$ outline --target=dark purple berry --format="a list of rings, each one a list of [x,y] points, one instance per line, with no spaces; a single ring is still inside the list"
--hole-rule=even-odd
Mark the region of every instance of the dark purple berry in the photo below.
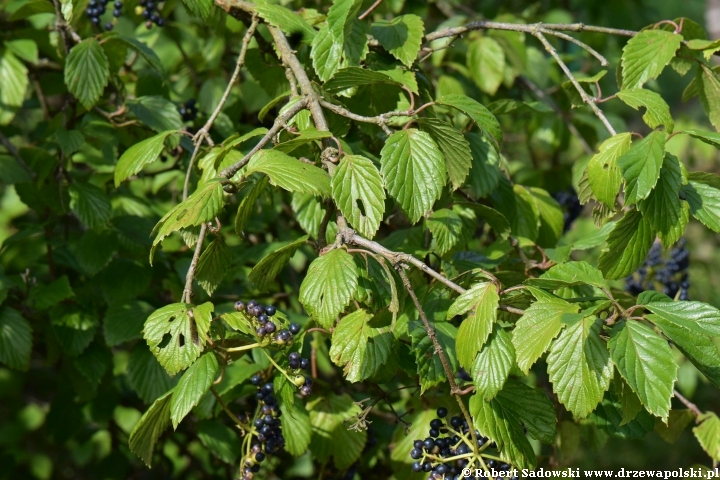
[[[415,440],[413,444],[413,447],[416,449],[422,449],[423,447],[423,441],[421,440]]]
[[[114,9],[113,12],[113,16],[116,17],[116,18],[121,16],[122,15],[122,11],[119,9]]]
[[[265,324],[265,329],[267,333],[271,333],[275,332],[276,328],[276,325],[272,322],[267,322],[266,326]]]
[[[411,450],[410,454],[411,458],[415,459],[419,459],[421,458],[423,454],[422,450],[418,449],[419,448],[415,448]]]
[[[298,334],[300,332],[301,328],[299,324],[293,323],[289,325],[289,331],[294,335]]]
[[[264,314],[260,314],[257,318],[259,323],[262,324],[264,324],[268,322],[269,321],[269,317],[268,316]]]
[[[415,472],[420,472],[424,469],[423,468],[422,464],[418,461],[412,463],[412,470]]]
[[[235,310],[241,312],[245,310],[246,306],[246,304],[245,303],[241,301],[237,301],[234,305]]]
[[[273,305],[269,305],[265,307],[265,313],[269,316],[273,316],[276,312],[276,307],[272,306]],[[193,106],[194,104],[194,99],[193,101]]]
[[[262,327],[257,328],[256,331],[256,335],[261,338],[265,336],[267,333],[264,327],[260,326]]]
[[[300,388],[300,394],[304,397],[309,396],[312,392],[312,388],[306,385],[305,385]]]
[[[258,304],[256,300],[252,300],[247,303],[247,305],[248,309],[252,308],[258,305]]]
[[[291,361],[295,360],[299,361],[300,359],[300,354],[297,352],[291,352],[288,356],[288,360]]]
[[[253,421],[253,425],[257,428],[262,428],[262,427],[264,424],[263,419],[259,418]]]
[[[437,409],[437,413],[436,411],[438,417],[443,418],[447,416],[448,415],[448,411],[447,408],[441,407]]]
[[[256,374],[251,377],[251,384],[256,386],[261,384],[260,383],[262,382],[262,378],[261,376]]]
[[[108,31],[109,31],[113,30],[114,26],[111,22],[107,22],[105,25],[105,29]]]
[[[300,364],[299,365],[301,369],[306,370],[309,368],[309,360],[305,358],[301,358],[300,360]]]
[[[262,462],[265,458],[265,454],[261,452],[257,452],[255,455],[255,460],[258,462]]]

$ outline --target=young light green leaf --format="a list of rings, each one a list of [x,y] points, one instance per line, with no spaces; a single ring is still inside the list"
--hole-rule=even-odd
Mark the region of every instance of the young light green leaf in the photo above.
[[[211,296],[219,285],[227,272],[232,267],[232,256],[223,238],[218,235],[202,253],[198,262],[196,277],[198,284]]]
[[[461,238],[462,232],[462,221],[459,215],[449,209],[441,209],[434,212],[427,218],[427,227],[430,231],[435,241],[437,251],[441,255],[443,255],[452,249]]]
[[[459,110],[469,117],[476,123],[487,140],[492,144],[494,149],[499,153],[502,145],[502,131],[499,122],[491,112],[484,106],[475,100],[465,95],[453,94],[449,94],[437,99],[435,103],[441,105],[445,105]]]
[[[373,316],[364,310],[360,309],[342,318],[332,335],[332,345],[329,353],[330,357],[335,364],[342,367],[346,380],[352,383],[362,381],[375,375],[379,372],[387,361],[392,351],[394,336],[389,332],[389,327],[379,328],[373,328],[368,325]]]
[[[282,6],[269,4],[256,4],[255,8],[259,15],[268,23],[280,29],[286,34],[291,35],[300,33],[306,42],[311,42],[315,37],[317,32],[302,17],[291,10]]]
[[[679,302],[667,301],[653,301],[646,304],[646,308],[655,314],[671,322],[692,324],[701,333],[713,336],[720,336],[720,310],[706,303],[695,301],[683,301]]]
[[[188,9],[195,15],[202,19],[202,20],[206,20],[214,4],[212,0],[183,0],[183,2]]]
[[[345,309],[357,289],[359,272],[351,255],[341,249],[334,249],[313,261],[310,265],[308,272],[300,287],[299,299],[309,314],[321,325],[326,328],[333,325],[337,316]]]
[[[152,352],[169,375],[174,375],[178,372],[190,366],[201,354],[205,345],[212,317],[213,305],[209,302],[198,306],[181,303],[170,304],[162,307],[149,316],[145,324],[143,335]]]
[[[383,216],[385,195],[382,179],[377,169],[371,160],[359,155],[346,155],[341,160],[332,177],[332,193],[333,199],[342,213],[359,233],[367,238],[372,239],[377,231]]]
[[[700,140],[719,149],[720,149],[720,133],[716,132],[709,132],[697,130],[689,129],[691,130],[685,130],[677,133],[683,133]]]
[[[251,158],[247,168],[247,174],[258,172],[264,173],[270,177],[270,183],[292,192],[311,193],[315,195],[326,197],[330,195],[330,178],[326,172],[316,166],[305,163],[277,150],[260,150]]]
[[[135,174],[141,171],[144,166],[157,160],[164,147],[164,143],[168,136],[176,132],[172,130],[166,131],[135,144],[124,152],[120,158],[115,168],[114,176],[115,186],[119,186],[122,181]]]
[[[515,362],[515,352],[510,334],[496,324],[488,341],[475,359],[472,370],[472,375],[477,394],[482,395],[485,401],[491,401],[503,387]]]
[[[109,77],[109,63],[103,49],[95,38],[87,38],[73,47],[66,60],[65,73],[65,82],[69,90],[80,102],[89,111],[99,99],[108,83]]]
[[[435,347],[426,330],[421,322],[416,321],[409,324],[408,331],[412,339],[412,350],[415,354],[419,379],[421,387],[421,394],[435,386],[448,380],[439,356],[435,354]],[[457,336],[457,328],[449,322],[431,322],[436,338],[446,354],[449,363],[454,372],[457,368],[457,360],[455,354],[455,340]]]
[[[704,65],[700,65],[696,77],[697,87],[696,89],[698,97],[712,124],[716,129],[720,129],[720,80],[714,70]]]
[[[601,272],[596,268],[584,261],[571,261],[558,264],[552,267],[538,278],[532,278],[525,281],[525,284],[549,290],[586,284],[601,288],[606,285]]]
[[[672,351],[665,340],[659,336],[648,326],[637,321],[628,320],[617,325],[613,329],[608,345],[613,361],[621,375],[639,397],[645,407],[649,412],[666,420],[670,409],[670,401],[673,394],[674,383],[677,377],[677,366]]]
[[[530,287],[531,291],[537,300],[529,306],[518,320],[512,334],[512,341],[515,348],[517,365],[526,375],[532,366],[545,352],[563,327],[562,316],[567,313],[571,314],[579,311],[579,305],[569,303],[562,299],[544,291]]]
[[[388,51],[396,58],[408,67],[411,67],[415,60],[420,49],[422,39],[424,32],[424,25],[422,20],[419,16],[411,14],[395,16],[391,21],[381,20],[373,23],[370,28],[371,35]]]
[[[664,126],[667,132],[672,133],[674,126],[674,122],[668,105],[660,95],[652,91],[640,88],[622,90],[617,93],[617,97],[629,106],[637,110],[643,106],[646,110],[643,119],[648,126],[653,129],[661,125]]]
[[[170,404],[172,391],[169,391],[155,401],[147,411],[143,415],[133,429],[129,438],[129,444],[130,450],[143,460],[143,461],[149,468],[151,466],[153,453],[156,442],[160,436],[170,423]]]
[[[613,373],[613,364],[603,341],[599,335],[603,322],[593,315],[568,326],[552,344],[547,359],[549,376],[559,400],[577,418],[584,418],[591,413],[602,399],[605,391],[609,388]]]
[[[644,30],[629,40],[623,49],[622,62],[623,90],[638,88],[648,81],[657,78],[665,67],[673,58],[683,39],[682,35],[662,30]]]
[[[623,278],[631,274],[641,266],[647,255],[655,238],[655,234],[649,221],[644,218],[639,211],[628,211],[615,225],[607,240],[607,248],[603,250],[598,261],[598,266],[606,278],[611,279]]]
[[[255,213],[257,207],[256,203],[262,194],[269,181],[268,176],[263,176],[252,188],[246,196],[242,200],[238,208],[234,223],[235,231],[239,236],[243,236],[245,227],[251,215]]]
[[[89,183],[74,182],[69,189],[70,199],[70,206],[73,211],[82,222],[90,228],[98,230],[103,228],[108,224],[111,214],[111,205],[109,200],[101,188]]]
[[[679,195],[683,179],[682,166],[677,158],[666,151],[657,184],[645,200],[641,201],[637,206],[643,214],[643,218],[647,219],[660,238],[665,248],[669,248],[681,238],[689,219],[688,208],[680,199]]]
[[[24,64],[14,55],[10,49],[6,49],[0,60],[0,103],[0,125],[8,125],[13,119],[18,109],[22,106],[29,83],[28,71]]]
[[[219,367],[217,360],[214,353],[210,352],[203,355],[186,370],[180,379],[173,391],[172,398],[170,404],[170,412],[173,428],[176,430],[178,425],[182,420],[199,402],[202,397],[209,389],[212,385]]]
[[[254,283],[257,289],[262,292],[266,291],[270,285],[275,279],[295,253],[308,240],[309,236],[305,235],[278,248],[266,256],[259,262],[253,268],[248,276],[249,280]]]
[[[476,39],[468,45],[467,62],[467,66],[471,74],[471,77],[482,91],[491,96],[495,95],[504,78],[506,64],[504,51],[500,44],[493,38],[488,36],[484,36]]]
[[[32,346],[32,329],[28,321],[17,311],[8,307],[0,309],[0,362],[12,368],[25,371],[29,368],[30,357]]]
[[[470,312],[460,325],[457,340],[457,356],[461,366],[467,369],[471,369],[476,356],[486,342],[492,330],[497,317],[497,310],[499,303],[499,297],[496,286],[490,282],[477,284],[458,297],[448,311],[447,316],[450,318]]]
[[[434,118],[425,118],[417,120],[421,129],[429,134],[438,146],[443,154],[449,179],[452,185],[453,189],[459,188],[464,182],[472,165],[473,160],[470,146],[462,134],[455,129],[450,123]]]
[[[627,152],[617,159],[618,164],[621,169],[626,183],[625,194],[625,204],[630,205],[637,203],[648,196],[657,183],[665,152],[666,133],[661,131],[654,131],[645,138],[633,144]]]
[[[360,456],[365,445],[368,433],[364,430],[358,431],[348,429],[346,422],[359,414],[361,409],[348,394],[331,395],[315,399],[307,404],[307,408],[310,412],[310,418],[313,434],[310,445],[310,450],[320,463],[327,463],[332,456],[335,467],[343,471],[351,466]],[[342,449],[336,447],[343,444]]]
[[[332,132],[313,130],[306,130],[294,137],[289,141],[277,144],[274,149],[288,154],[302,146],[317,140],[332,137]]]
[[[620,133],[604,141],[599,148],[599,152],[592,157],[588,164],[588,178],[591,189],[597,199],[605,204],[609,207],[614,208],[615,204],[615,200],[622,184],[622,174],[618,165],[618,159],[627,152],[631,144],[631,133]]]
[[[688,203],[692,215],[707,227],[716,232],[720,232],[720,190],[707,184],[691,180],[688,184],[681,187],[681,194]]]
[[[720,420],[714,412],[707,412],[697,419],[703,423],[693,428],[693,432],[697,440],[708,455],[716,462],[720,461]]]
[[[316,34],[312,42],[311,58],[313,66],[320,80],[325,81],[329,80],[339,68],[342,59],[343,45],[342,40],[338,41],[333,35],[327,23]]]
[[[417,222],[432,206],[436,200],[440,198],[445,181],[445,164],[438,146],[427,133],[412,129],[397,131],[387,139],[381,153],[381,171],[387,189],[390,195],[395,198],[413,223]]]

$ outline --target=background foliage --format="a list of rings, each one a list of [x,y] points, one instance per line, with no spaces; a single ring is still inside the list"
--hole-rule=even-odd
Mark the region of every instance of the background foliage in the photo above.
[[[407,286],[416,294],[454,373],[461,365],[472,377],[455,379],[478,428],[498,443],[503,460],[549,468],[675,468],[720,461],[718,421],[672,398],[674,388],[705,412],[717,411],[718,310],[692,303],[702,316],[646,292],[639,300],[624,290],[626,277],[641,266],[657,234],[667,254],[682,234],[690,257],[688,299],[719,307],[717,176],[686,172],[716,173],[720,96],[712,55],[719,45],[703,41],[703,2],[581,1],[508,2],[384,1],[363,20],[355,20],[374,2],[292,2],[257,4],[255,21],[235,3],[168,0],[155,6],[156,22],[147,29],[142,6],[133,0],[108,8],[96,26],[87,1],[3,1],[0,72],[0,478],[228,478],[237,474],[248,444],[209,388],[237,415],[255,410],[255,389],[248,380],[257,372],[274,381],[283,413],[284,452],[265,461],[259,478],[380,478],[410,476],[412,439],[425,438],[436,408],[443,406],[460,415],[444,370]],[[516,24],[576,22],[652,34],[669,46],[648,53],[622,35],[568,31],[610,61],[606,68],[583,46],[546,33],[547,40],[589,97],[611,98],[599,104],[614,137],[533,33],[487,28],[426,43],[423,35],[483,19]],[[277,323],[303,326],[293,345],[269,345],[233,303],[253,299],[278,307]],[[302,398],[281,373],[292,350],[312,360],[313,394]],[[637,303],[649,322],[630,319],[613,324],[609,291],[623,312]],[[572,187],[586,203],[582,216],[570,223],[562,198]],[[323,101],[324,129],[314,108],[320,108],[289,61],[294,57]],[[509,408],[519,398],[535,399],[536,416],[515,419]],[[635,344],[656,362],[628,366]],[[552,317],[557,324],[544,340],[532,327]],[[406,283],[392,263],[411,264]],[[251,151],[262,138],[272,139],[262,151]],[[574,350],[583,363],[564,358]]]

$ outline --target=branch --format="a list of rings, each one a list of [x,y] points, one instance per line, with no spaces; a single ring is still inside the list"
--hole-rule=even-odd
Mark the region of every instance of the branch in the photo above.
[[[429,42],[436,39],[460,35],[475,30],[504,30],[522,32],[533,34],[540,29],[545,30],[560,31],[583,32],[583,31],[631,37],[635,36],[638,32],[630,30],[609,28],[603,27],[586,25],[582,23],[566,24],[546,24],[542,23],[530,24],[519,24],[488,21],[475,21],[460,27],[447,28],[433,32],[425,36],[425,41]]]
[[[362,20],[368,16],[374,9],[382,3],[382,0],[376,0],[367,10],[358,17],[358,20]]]
[[[29,167],[25,162],[20,155],[18,150],[2,132],[0,132],[0,142],[15,159],[20,166],[33,178],[35,178],[35,174]]]
[[[403,111],[393,111],[384,113],[374,117],[369,117],[356,114],[351,112],[345,108],[321,99],[320,104],[324,107],[333,112],[349,119],[365,123],[372,123],[381,127],[386,134],[390,135],[392,132],[387,128],[387,124],[392,117],[404,116],[408,117],[416,113],[411,110]]]
[[[207,226],[204,222],[201,227],[195,249],[190,266],[186,275],[186,281],[181,300],[181,302],[190,303],[193,297],[192,284],[197,271],[197,267],[205,237],[207,232]]]
[[[674,390],[674,396],[682,403],[695,415],[696,419],[702,415],[701,410],[697,406],[682,395],[676,390]]]

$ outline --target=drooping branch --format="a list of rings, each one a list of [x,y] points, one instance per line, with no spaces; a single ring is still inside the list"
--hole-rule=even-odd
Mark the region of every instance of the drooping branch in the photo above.
[[[520,24],[489,21],[474,21],[463,26],[447,28],[430,33],[425,36],[425,41],[429,42],[436,39],[461,35],[468,32],[476,30],[503,30],[521,32],[533,34],[534,31],[541,30],[580,32],[592,32],[631,37],[635,36],[638,32],[630,30],[610,28],[597,26],[586,25],[582,23],[564,24],[548,24],[544,23],[526,24]]]
[[[203,223],[200,229],[193,256],[186,277],[186,281],[181,300],[181,302],[191,303],[193,294],[192,284],[197,271],[197,268],[207,230],[207,224]]]

